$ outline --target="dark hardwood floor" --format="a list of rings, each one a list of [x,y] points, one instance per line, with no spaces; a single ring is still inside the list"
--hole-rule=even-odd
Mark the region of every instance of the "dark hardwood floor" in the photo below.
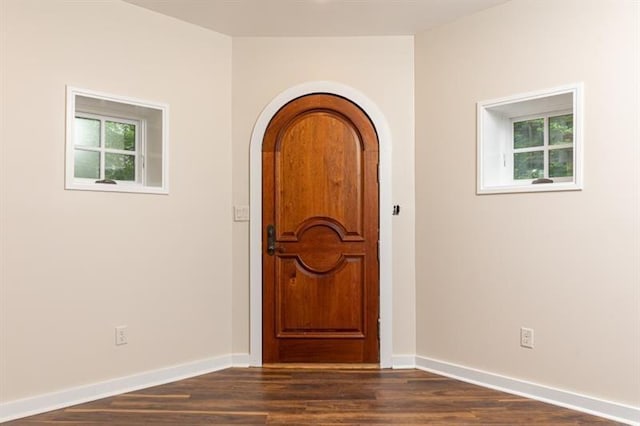
[[[221,424],[286,425],[318,424],[331,425],[394,425],[614,425],[618,423],[543,403],[465,383],[417,370],[262,368],[231,368],[222,371],[92,402],[6,423],[10,425],[68,424],[75,425],[213,425]]]

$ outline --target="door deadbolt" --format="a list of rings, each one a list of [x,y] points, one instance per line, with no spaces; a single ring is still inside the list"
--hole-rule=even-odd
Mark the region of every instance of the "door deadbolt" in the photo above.
[[[276,248],[275,243],[275,229],[274,225],[268,225],[267,230],[267,254],[271,256],[273,256],[275,253]]]

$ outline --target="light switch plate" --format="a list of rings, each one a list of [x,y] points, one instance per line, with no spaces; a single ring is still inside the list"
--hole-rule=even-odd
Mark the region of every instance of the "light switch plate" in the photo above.
[[[249,221],[250,217],[250,211],[249,206],[243,205],[236,205],[238,206],[234,206],[234,221],[238,222]]]

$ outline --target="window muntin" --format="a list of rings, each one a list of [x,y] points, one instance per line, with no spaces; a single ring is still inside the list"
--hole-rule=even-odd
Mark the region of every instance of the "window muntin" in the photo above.
[[[143,175],[142,134],[145,122],[85,113],[75,113],[75,136],[74,141],[75,161],[74,178],[79,179],[104,180],[112,180],[118,183],[140,183]]]
[[[564,111],[533,117],[522,117],[512,119],[512,135],[513,177],[514,181],[534,181],[538,179],[549,179],[560,182],[565,182],[573,180],[573,113]]]

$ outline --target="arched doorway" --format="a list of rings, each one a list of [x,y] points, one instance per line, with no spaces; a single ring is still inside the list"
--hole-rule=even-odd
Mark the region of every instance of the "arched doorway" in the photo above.
[[[267,127],[262,146],[262,191],[263,343],[263,363],[303,362],[324,363],[379,363],[379,279],[378,244],[379,237],[378,138],[372,122],[356,104],[340,96],[329,94],[309,94],[293,100],[278,111]]]
[[[254,366],[262,366],[262,223],[261,219],[262,205],[262,143],[267,126],[277,111],[292,100],[308,94],[319,93],[335,94],[351,100],[366,112],[376,129],[379,141],[379,195],[380,209],[379,214],[380,244],[379,248],[380,256],[380,367],[385,368],[391,367],[392,351],[392,282],[391,241],[392,237],[391,222],[392,215],[391,186],[391,134],[385,117],[375,103],[359,91],[348,86],[334,82],[321,81],[301,84],[287,89],[274,98],[264,109],[259,116],[253,130],[250,148],[250,212],[252,219],[250,223],[250,350],[248,364]]]

